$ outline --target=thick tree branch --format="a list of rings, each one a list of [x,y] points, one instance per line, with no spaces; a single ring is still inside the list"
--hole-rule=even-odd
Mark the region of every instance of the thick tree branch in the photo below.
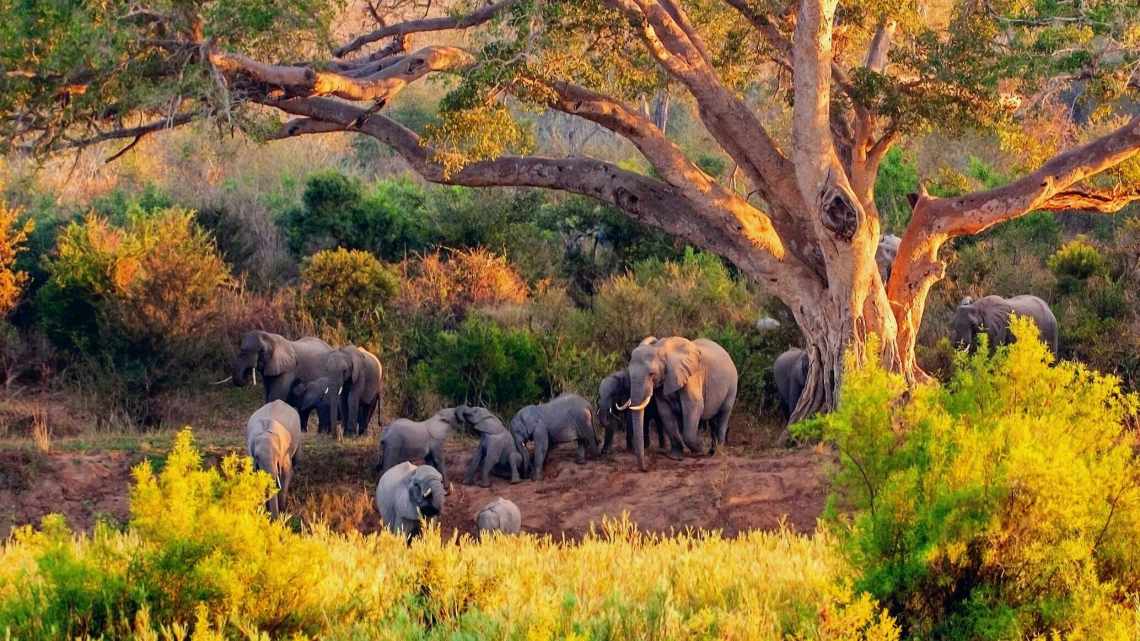
[[[140,126],[110,130],[84,139],[69,141],[59,146],[59,149],[71,149],[88,147],[105,141],[132,138],[137,140],[149,134],[166,129],[170,129],[187,124],[195,119],[200,114],[192,113],[182,113],[166,117]]]
[[[239,54],[216,51],[209,53],[209,61],[221,71],[229,74],[243,73],[262,83],[283,88],[293,96],[334,96],[350,100],[387,101],[409,84],[432,72],[441,71],[456,71],[475,63],[472,55],[462,49],[445,46],[428,46],[364,78],[357,78],[339,73],[319,71],[303,66],[273,65],[259,62]]]
[[[1042,204],[1038,209],[1048,211],[1079,211],[1105,213],[1116,213],[1133,202],[1140,201],[1140,189],[1134,188],[1130,190],[1120,190],[1102,191],[1078,189],[1066,189],[1055,194]]]
[[[518,4],[521,0],[503,0],[497,3],[488,5],[466,15],[457,17],[449,16],[408,21],[385,26],[357,37],[334,51],[334,56],[341,57],[358,50],[368,44],[390,36],[402,36],[408,34],[468,28],[488,21],[504,10]]]
[[[865,68],[877,73],[883,73],[888,62],[888,55],[892,39],[897,27],[897,22],[890,18],[885,18],[878,27],[870,45],[865,62]]]
[[[793,158],[797,180],[805,201],[814,206],[822,196],[829,175],[835,171],[835,151],[830,132],[832,36],[831,27],[837,0],[802,0],[793,43],[794,94],[793,117]]]

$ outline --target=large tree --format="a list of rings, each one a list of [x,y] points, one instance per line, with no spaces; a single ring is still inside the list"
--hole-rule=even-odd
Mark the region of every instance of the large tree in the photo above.
[[[1129,92],[1136,91],[1140,10],[1133,0],[1032,1],[1028,0],[859,0],[838,5],[836,0],[542,0],[454,1],[441,8],[419,0],[373,0],[364,8],[375,24],[346,43],[332,42],[330,1],[58,0],[0,0],[0,113],[3,138],[11,147],[46,153],[116,139],[136,140],[155,131],[203,119],[267,138],[350,130],[380,140],[429,181],[470,186],[532,186],[579,193],[611,203],[632,217],[724,256],[788,305],[803,333],[810,360],[808,384],[794,416],[834,406],[846,348],[862,353],[868,334],[879,334],[883,359],[915,381],[925,377],[915,362],[915,342],[929,289],[945,274],[939,250],[947,241],[1038,210],[1116,211],[1140,195],[1127,181],[1140,147],[1140,118],[1129,114]],[[1017,146],[1018,125],[1055,106],[1081,103],[1086,122],[1063,131],[1051,156],[1001,188],[948,198],[917,194],[889,283],[882,282],[873,262],[881,226],[873,195],[879,166],[890,147],[921,132],[981,129]],[[641,173],[593,158],[528,156],[527,111],[551,109],[595,123],[633,144],[653,171]],[[701,169],[643,106],[670,92],[693,105],[705,130],[735,166],[731,183],[716,180]],[[392,118],[384,107],[405,87],[429,76],[450,78],[437,119],[421,137]],[[295,116],[282,124],[273,113]]]

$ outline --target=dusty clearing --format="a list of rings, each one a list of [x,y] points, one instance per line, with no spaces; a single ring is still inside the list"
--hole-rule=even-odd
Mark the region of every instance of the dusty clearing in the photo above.
[[[822,469],[827,457],[813,450],[782,450],[746,455],[737,448],[712,458],[689,458],[679,463],[656,454],[647,473],[633,472],[633,458],[620,449],[608,459],[592,460],[580,466],[573,462],[573,450],[555,450],[542,483],[527,481],[514,485],[494,477],[491,489],[460,484],[473,443],[458,441],[450,445],[447,458],[450,487],[443,524],[445,532],[471,532],[475,512],[494,497],[503,496],[516,502],[524,514],[524,530],[578,539],[605,516],[618,517],[624,512],[645,531],[663,532],[688,528],[719,529],[730,536],[747,529],[775,529],[783,522],[797,531],[811,531],[824,505],[826,491]],[[36,522],[51,512],[63,512],[73,526],[88,531],[100,517],[120,521],[127,517],[131,467],[147,457],[140,451],[101,451],[43,454],[26,449],[0,450],[0,536],[6,537],[12,526]],[[291,510],[306,522],[322,518],[337,530],[375,531],[380,525],[371,497],[377,476],[371,469],[376,457],[371,443],[359,441],[339,445],[323,436],[310,442],[295,480]],[[210,462],[239,447],[235,442],[203,447]]]

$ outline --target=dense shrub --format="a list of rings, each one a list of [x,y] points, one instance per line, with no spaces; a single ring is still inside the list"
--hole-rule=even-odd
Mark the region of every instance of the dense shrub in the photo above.
[[[418,315],[437,320],[448,326],[453,326],[467,316],[469,312],[480,307],[522,303],[527,298],[527,284],[504,258],[482,249],[471,249],[431,253],[402,262],[400,267],[402,286],[397,303],[406,315]]]
[[[807,538],[786,532],[751,532],[730,540],[707,532],[658,537],[640,534],[627,522],[612,522],[578,543],[526,535],[445,541],[434,527],[410,545],[390,534],[344,536],[317,525],[300,532],[267,517],[260,505],[271,483],[267,475],[251,472],[247,458],[228,457],[218,469],[204,469],[187,431],[182,433],[158,474],[145,463],[136,469],[129,526],[122,532],[101,524],[90,537],[72,534],[60,517],[47,517],[40,532],[23,527],[0,550],[0,630],[17,639],[68,640],[76,638],[145,639],[173,638],[214,639],[251,638],[395,640],[410,639],[802,639],[806,641],[898,641],[898,629],[872,600],[847,588],[847,568],[826,533]]]
[[[1105,274],[1107,270],[1106,262],[1098,250],[1083,237],[1078,237],[1066,243],[1048,259],[1047,265],[1057,277],[1059,286],[1063,292],[1070,292],[1080,287],[1082,283],[1092,276]]]
[[[525,330],[506,328],[487,318],[472,315],[455,330],[441,332],[429,358],[422,365],[430,374],[437,391],[451,402],[486,405],[507,413],[525,404],[541,401],[548,387],[541,378],[545,365],[539,341],[533,334]]]
[[[22,223],[18,221],[19,213],[16,209],[8,207],[0,200],[0,323],[12,311],[22,295],[24,286],[28,279],[27,273],[16,268],[16,259],[34,225],[30,219]]]
[[[368,252],[340,248],[318,252],[304,260],[301,273],[301,306],[320,327],[341,327],[355,342],[365,342],[373,336],[384,317],[385,306],[397,295],[400,285],[394,273]]]
[[[227,267],[218,256],[211,237],[195,225],[192,212],[170,209],[130,216],[124,227],[117,227],[95,214],[72,223],[61,233],[56,253],[47,263],[50,280],[37,294],[37,308],[43,327],[55,343],[89,360],[102,371],[93,381],[116,388],[122,402],[138,404],[132,413],[140,420],[149,419],[146,400],[165,387],[185,380],[194,372],[217,357],[221,337],[212,331],[222,305],[219,294],[230,281]]]
[[[963,639],[1089,638],[1133,640],[1138,619],[1136,595],[1140,587],[1140,464],[1135,449],[1137,398],[1121,393],[1118,379],[1099,375],[1076,363],[1053,361],[1029,320],[1014,322],[1015,344],[989,355],[961,356],[957,371],[946,387],[924,386],[907,392],[903,381],[873,361],[861,366],[848,358],[839,410],[810,424],[805,430],[819,429],[840,453],[832,507],[855,511],[842,536],[848,553],[861,575],[857,583],[885,603],[914,638]]]
[[[875,203],[883,222],[883,230],[898,234],[903,231],[911,219],[911,206],[909,200],[910,195],[918,192],[919,182],[917,169],[913,161],[904,150],[893,146],[882,159],[875,183]]]

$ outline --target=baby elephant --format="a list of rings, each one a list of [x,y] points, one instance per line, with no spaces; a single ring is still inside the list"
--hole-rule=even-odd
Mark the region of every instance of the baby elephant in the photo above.
[[[380,458],[378,464],[379,471],[386,472],[400,462],[422,460],[437,469],[446,484],[446,470],[443,453],[444,443],[452,428],[458,426],[455,408],[440,409],[436,414],[424,421],[420,422],[402,418],[394,421],[384,428],[380,442]]]
[[[299,413],[284,401],[276,400],[264,405],[251,416],[246,427],[247,451],[253,460],[255,469],[266,472],[274,478],[278,491],[266,502],[266,508],[275,518],[284,508],[294,468],[299,456],[301,441],[301,427]]]
[[[577,394],[563,394],[546,403],[523,407],[511,421],[511,431],[518,445],[519,450],[525,453],[527,442],[534,440],[535,447],[532,477],[536,480],[543,480],[543,466],[548,450],[559,443],[575,442],[577,446],[576,462],[585,463],[586,451],[592,456],[598,456],[597,438],[594,430],[591,406],[587,400]]]
[[[409,540],[420,533],[422,519],[429,519],[437,517],[442,513],[444,506],[444,496],[442,476],[436,469],[430,466],[416,466],[406,461],[392,467],[381,476],[376,491],[376,505],[386,528],[393,533],[405,535]]]
[[[480,535],[492,531],[497,531],[509,534],[519,533],[521,529],[521,513],[516,504],[509,500],[499,497],[484,506],[475,517],[477,531]]]
[[[514,435],[503,426],[502,422],[485,410],[481,410],[491,417],[471,424],[471,429],[479,433],[480,439],[479,446],[469,463],[464,480],[467,485],[474,483],[476,473],[481,471],[480,486],[490,487],[490,475],[492,471],[505,475],[509,474],[512,484],[521,481],[520,469],[524,475],[529,471],[525,452],[516,441]]]

